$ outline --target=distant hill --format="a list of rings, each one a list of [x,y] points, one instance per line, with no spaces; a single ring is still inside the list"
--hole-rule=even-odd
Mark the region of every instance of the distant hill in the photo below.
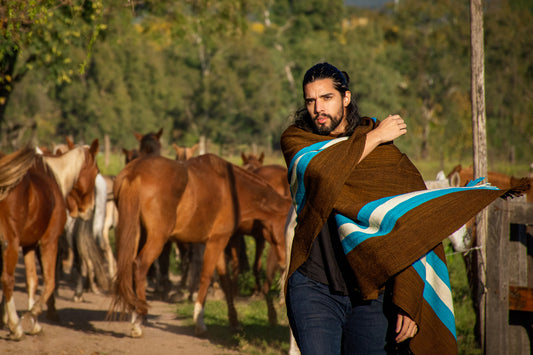
[[[390,2],[391,4],[394,0],[344,0],[345,5],[351,6],[355,6],[367,8],[380,8],[385,4]]]

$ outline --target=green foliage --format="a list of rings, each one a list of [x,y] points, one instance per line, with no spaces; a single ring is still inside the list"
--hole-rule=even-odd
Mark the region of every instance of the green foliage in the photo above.
[[[235,152],[242,145],[255,145],[268,152],[278,148],[280,134],[290,121],[290,115],[302,102],[301,79],[306,69],[319,61],[327,61],[350,73],[352,90],[363,115],[384,118],[390,113],[401,113],[408,121],[408,134],[395,142],[407,153],[417,159],[438,161],[441,165],[469,160],[472,154],[470,109],[469,16],[468,4],[457,0],[438,0],[429,5],[413,0],[402,1],[400,6],[388,12],[376,12],[344,7],[342,1],[289,1],[285,0],[161,2],[152,0],[132,3],[130,7],[93,1],[60,2],[50,0],[38,2],[6,1],[0,8],[7,15],[1,44],[0,109],[1,146],[10,150],[30,140],[37,144],[50,144],[68,134],[78,141],[87,141],[108,134],[115,150],[137,147],[133,132],[144,133],[164,128],[163,142],[191,146],[203,136],[223,151]],[[487,123],[489,159],[495,162],[510,160],[512,164],[532,161],[530,148],[533,138],[531,94],[529,88],[533,72],[529,35],[532,26],[530,6],[526,2],[490,1],[485,12]],[[77,76],[81,64],[85,73]]]

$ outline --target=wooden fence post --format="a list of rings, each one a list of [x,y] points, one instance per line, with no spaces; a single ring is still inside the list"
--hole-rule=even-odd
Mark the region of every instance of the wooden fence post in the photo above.
[[[531,353],[532,348],[528,332],[532,333],[533,319],[533,285],[530,281],[533,270],[529,248],[533,245],[528,239],[525,225],[533,225],[533,203],[497,200],[489,206],[489,220],[487,240],[486,293],[485,341],[484,354],[511,355],[526,355]]]

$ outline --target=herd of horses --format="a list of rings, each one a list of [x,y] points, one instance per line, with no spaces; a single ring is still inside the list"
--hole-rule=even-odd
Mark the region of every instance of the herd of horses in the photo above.
[[[174,145],[176,160],[161,156],[160,132],[138,135],[139,149],[124,150],[125,166],[116,176],[101,176],[97,164],[98,140],[94,140],[90,146],[76,145],[69,141],[64,149],[51,152],[28,147],[0,158],[0,239],[2,243],[1,275],[3,295],[0,324],[8,325],[11,339],[20,340],[25,333],[35,334],[42,330],[37,318],[45,309],[48,318],[56,318],[54,295],[59,267],[69,250],[78,275],[75,296],[80,298],[83,291],[83,276],[87,279],[94,292],[98,292],[97,284],[110,293],[112,301],[108,313],[108,320],[119,314],[130,314],[131,337],[142,336],[142,325],[149,308],[147,297],[148,276],[155,265],[158,282],[167,276],[171,245],[176,243],[183,265],[187,265],[188,251],[199,245],[204,246],[193,315],[196,336],[207,332],[203,317],[206,298],[216,270],[227,304],[229,324],[233,329],[240,329],[234,302],[238,272],[248,260],[243,255],[245,235],[254,237],[256,247],[253,269],[256,291],[264,294],[267,302],[269,323],[276,324],[277,317],[270,289],[277,271],[285,270],[287,217],[291,209],[291,202],[286,168],[280,165],[264,165],[262,156],[242,154],[242,166],[233,164],[214,154],[193,155],[198,147],[184,148]],[[31,328],[23,330],[13,299],[14,275],[20,249],[23,253],[29,304],[23,318],[30,320]],[[468,170],[457,167],[445,180],[462,185],[470,179]],[[266,279],[261,281],[261,258],[267,242],[270,246],[265,269]],[[38,282],[36,261],[41,265],[43,285],[39,299],[35,298]],[[110,248],[109,231],[113,227],[115,231],[115,249]],[[488,181],[504,189],[504,184],[489,173]],[[88,251],[92,239],[98,240],[99,250]],[[108,276],[99,277],[110,284],[95,281],[101,273]],[[187,276],[187,268],[183,267],[182,282]]]

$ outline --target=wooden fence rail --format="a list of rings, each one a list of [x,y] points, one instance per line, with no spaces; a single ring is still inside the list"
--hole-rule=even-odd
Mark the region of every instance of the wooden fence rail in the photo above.
[[[485,354],[510,355],[532,354],[533,322],[533,237],[527,233],[527,228],[533,229],[533,203],[498,200],[489,206],[486,271],[486,293],[485,344]]]

